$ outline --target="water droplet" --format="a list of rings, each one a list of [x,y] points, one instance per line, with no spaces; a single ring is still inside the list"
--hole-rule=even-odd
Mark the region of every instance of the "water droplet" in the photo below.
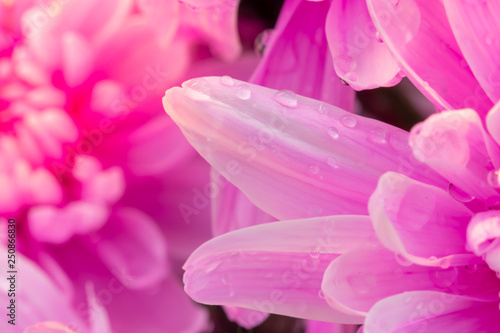
[[[237,86],[234,92],[234,94],[238,99],[243,100],[247,100],[249,99],[251,95],[251,91],[250,87],[246,84],[242,84],[238,86]]]
[[[419,302],[415,307],[418,311],[419,310],[423,308],[424,307],[424,303],[423,302]]]
[[[383,43],[383,41],[380,35],[379,31],[377,31],[375,37],[377,41],[377,42],[382,43]]]
[[[312,165],[309,167],[309,171],[311,174],[315,174],[314,175],[319,173],[320,169],[320,167],[316,165]]]
[[[339,164],[338,160],[334,157],[329,157],[327,160],[327,164],[333,168],[337,169],[338,167],[339,169]]]
[[[456,267],[450,267],[443,269],[435,268],[429,271],[429,278],[433,283],[436,287],[444,289],[450,287],[455,281],[457,277],[458,273]]]
[[[221,278],[221,283],[226,286],[230,283],[229,282],[230,277],[226,272]]]
[[[325,296],[323,291],[321,290],[319,290],[318,294],[319,298],[324,299],[325,299]]]
[[[328,127],[328,133],[330,137],[334,139],[338,139],[339,137],[339,133],[338,129],[334,127],[330,127],[329,129]]]
[[[339,76],[344,77],[346,74],[355,70],[357,65],[353,58],[347,55],[341,55],[343,56],[339,56],[334,59],[334,65],[336,70],[339,75]]]
[[[256,37],[254,44],[255,53],[259,56],[262,56],[265,50],[266,46],[269,41],[270,37],[272,33],[272,29],[268,29],[263,31]]]
[[[357,121],[355,117],[351,115],[347,115],[341,118],[341,122],[345,127],[352,128],[357,124]]]
[[[205,267],[205,272],[208,273],[213,271],[222,264],[222,262],[218,260],[217,260],[210,263],[206,266]]]
[[[183,85],[184,88],[190,88],[185,90],[186,95],[190,98],[194,100],[205,100],[209,99],[210,91],[210,87],[209,83],[205,79],[199,78],[197,79],[193,79],[186,82]]]
[[[408,139],[408,135],[400,132],[395,132],[397,133],[392,133],[389,137],[389,144],[394,150],[399,151],[403,151],[409,149]]]
[[[382,144],[386,143],[386,132],[381,128],[373,128],[375,129],[371,130],[369,137],[369,140],[375,143]]]
[[[473,264],[471,265],[467,265],[465,266],[465,270],[469,273],[473,273],[477,271],[478,267],[477,264]]]
[[[314,251],[309,252],[310,257],[313,258],[319,258],[320,254],[321,253],[317,250],[312,250]]]
[[[406,267],[411,266],[413,263],[406,258],[402,255],[400,254],[395,254],[395,258],[398,263],[399,264]]]
[[[289,90],[282,90],[278,92],[273,96],[273,99],[282,105],[288,107],[296,107],[298,102],[297,97],[297,95],[293,92]]]
[[[390,3],[393,7],[397,7],[399,5],[400,1],[401,0],[391,0],[389,1]]]
[[[340,80],[342,85],[347,86],[349,86],[349,84],[343,79],[339,77]]]
[[[318,110],[318,111],[320,114],[324,114],[326,112],[326,108],[325,104],[320,104]]]
[[[490,186],[494,188],[500,188],[500,174],[498,170],[491,170],[487,175],[487,181]]]
[[[475,198],[463,190],[454,185],[451,182],[448,188],[448,192],[452,198],[453,197],[456,200],[464,203],[472,201]]]
[[[225,86],[231,87],[234,86],[234,80],[229,76],[222,76],[220,79],[220,83]]]
[[[375,283],[375,279],[373,273],[369,272],[359,272],[357,273],[352,275],[347,278],[347,280],[350,286],[356,291],[363,294],[366,293],[371,290]]]

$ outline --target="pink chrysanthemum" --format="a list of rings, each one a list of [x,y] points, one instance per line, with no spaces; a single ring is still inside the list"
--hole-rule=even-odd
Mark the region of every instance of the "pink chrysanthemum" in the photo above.
[[[500,282],[498,278],[500,245],[498,204],[500,200],[498,173],[500,166],[499,108],[495,107],[488,114],[485,128],[475,111],[467,109],[436,114],[417,126],[409,133],[372,119],[364,118],[332,106],[285,91],[276,91],[226,78],[207,77],[188,81],[180,88],[173,88],[165,93],[164,106],[190,142],[213,167],[248,196],[250,200],[266,213],[282,221],[245,228],[219,236],[198,248],[185,263],[185,290],[196,301],[209,304],[221,304],[322,321],[365,324],[364,331],[371,332],[464,331],[495,332],[497,328]]]

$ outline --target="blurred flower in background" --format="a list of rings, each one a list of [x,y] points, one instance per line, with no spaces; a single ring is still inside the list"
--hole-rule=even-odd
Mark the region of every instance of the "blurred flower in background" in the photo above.
[[[207,311],[194,303],[184,294],[180,280],[180,265],[194,248],[209,237],[209,206],[197,207],[196,213],[187,216],[181,207],[192,203],[199,190],[203,192],[209,182],[209,167],[188,144],[178,129],[162,110],[161,97],[165,89],[190,77],[202,65],[204,73],[218,73],[223,70],[245,79],[255,63],[253,55],[232,66],[226,63],[239,57],[241,48],[236,28],[237,3],[202,6],[190,2],[145,0],[95,1],[3,1],[0,6],[0,98],[1,102],[0,159],[0,211],[2,230],[7,230],[7,219],[16,219],[18,282],[18,321],[16,326],[9,326],[4,319],[1,324],[4,332],[22,332],[27,326],[46,321],[58,322],[77,332],[198,332],[209,328]],[[1,292],[2,304],[8,304],[7,292]]]

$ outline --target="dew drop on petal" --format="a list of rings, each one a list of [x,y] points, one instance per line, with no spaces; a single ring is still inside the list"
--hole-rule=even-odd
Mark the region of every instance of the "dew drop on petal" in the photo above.
[[[381,37],[379,32],[377,30],[375,37],[377,41],[377,42],[382,43],[383,43],[383,41]]]
[[[436,287],[444,289],[450,287],[455,281],[457,277],[458,273],[456,267],[449,267],[445,269],[436,268],[429,271],[429,278],[433,283]]]
[[[356,74],[353,72],[349,72],[347,73],[346,73],[344,77],[346,81],[356,82],[358,79],[357,74]]]
[[[333,168],[337,169],[338,167],[339,169],[339,164],[338,160],[334,157],[329,157],[327,160],[327,164]]]
[[[338,129],[334,127],[330,127],[329,129],[328,127],[328,133],[330,137],[334,139],[338,139],[339,137],[339,133]]]
[[[347,86],[349,86],[349,84],[343,79],[339,77],[340,80],[342,85]]]
[[[262,56],[268,43],[273,30],[272,29],[268,29],[263,31],[256,37],[254,44],[255,53],[259,56]]]
[[[456,200],[464,203],[472,201],[475,198],[469,194],[456,186],[454,184],[450,183],[448,188],[448,192],[452,198],[453,197]]]
[[[247,100],[249,99],[251,95],[251,91],[250,87],[246,84],[242,84],[238,86],[237,86],[234,92],[234,94],[238,99],[243,100]]]
[[[378,128],[378,127],[371,130],[369,136],[369,140],[372,142],[380,144],[386,143],[386,135],[385,131],[381,128]]]
[[[309,171],[311,174],[315,174],[314,175],[319,173],[320,169],[320,167],[316,165],[312,165],[309,167]]]
[[[289,90],[282,90],[278,92],[273,96],[273,99],[282,105],[288,107],[292,107],[290,108],[296,107],[298,102],[297,97],[297,95],[293,92]]]
[[[352,128],[357,124],[357,121],[355,117],[351,115],[347,115],[341,118],[341,122],[345,127]]]
[[[500,188],[500,172],[497,170],[491,170],[487,175],[487,181],[490,186],[494,188]]]
[[[319,298],[324,299],[325,299],[325,296],[323,291],[321,290],[319,290],[318,294]]]
[[[234,86],[234,80],[229,76],[222,76],[220,79],[220,83],[225,86],[230,87]]]

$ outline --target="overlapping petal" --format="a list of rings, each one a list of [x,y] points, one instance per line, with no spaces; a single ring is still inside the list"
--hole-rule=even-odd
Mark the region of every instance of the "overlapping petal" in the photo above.
[[[399,66],[386,46],[380,38],[371,18],[364,0],[334,0],[331,4],[326,21],[326,31],[336,73],[354,89],[359,90],[377,88],[381,86],[391,86],[397,84],[401,79]]]
[[[263,57],[251,78],[250,82],[274,89],[288,89],[305,96],[321,100],[349,111],[353,109],[354,97],[354,91],[350,88],[343,85],[335,73],[324,28],[327,13],[331,1],[321,1],[317,2],[297,0],[286,1],[274,30],[263,33],[262,38]]]
[[[321,279],[328,264],[340,254],[367,242],[375,240],[373,231],[368,217],[358,216],[337,216],[291,221],[274,222],[235,231],[219,236],[204,244],[193,253],[184,266],[186,272],[184,278],[186,292],[195,300],[203,303],[239,306],[262,311],[331,322],[338,321],[348,323],[361,322],[359,317],[346,314],[329,307],[320,294]]]
[[[244,192],[250,200],[267,213],[279,219],[292,219],[324,215],[343,214],[367,214],[366,204],[379,176],[384,172],[391,170],[401,172],[428,183],[446,186],[441,178],[411,157],[407,142],[408,134],[400,129],[366,118],[357,116],[332,106],[296,95],[289,91],[277,91],[237,81],[227,77],[192,79],[183,84],[183,88],[175,88],[168,90],[163,101],[166,111],[181,128],[190,142],[213,167]]]
[[[401,1],[367,0],[370,14],[383,40],[400,64],[403,71],[414,84],[440,109],[460,109],[469,107],[474,109],[484,116],[492,105],[491,101],[487,96],[468,66],[456,41],[446,17],[446,12],[441,2],[432,3],[423,0]]]
[[[452,295],[431,291],[417,291],[403,293],[381,300],[370,311],[364,325],[364,333],[388,332],[392,333],[401,332],[409,333],[426,332],[455,332],[459,331],[492,333],[497,331],[498,317],[498,303],[474,300],[469,297]]]

